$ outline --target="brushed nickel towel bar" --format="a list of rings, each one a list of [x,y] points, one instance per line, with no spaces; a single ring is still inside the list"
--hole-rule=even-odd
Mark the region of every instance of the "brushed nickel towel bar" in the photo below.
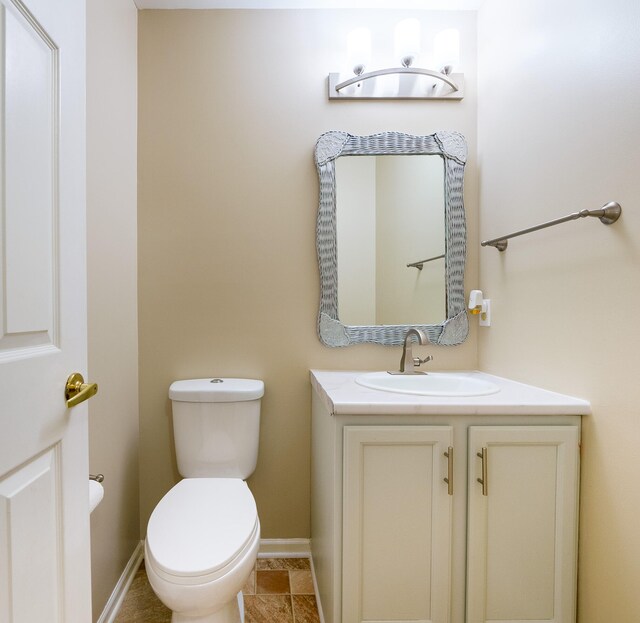
[[[540,225],[521,230],[514,233],[489,240],[482,241],[481,246],[492,246],[502,252],[507,248],[509,239],[526,234],[569,221],[587,217],[598,217],[603,224],[608,225],[616,222],[622,213],[622,209],[619,203],[611,201],[598,210],[584,210],[573,213],[567,216],[544,223]]]
[[[415,267],[419,270],[422,270],[423,268],[424,263],[430,262],[439,259],[443,258],[446,256],[443,254],[441,255],[436,256],[412,263],[407,264],[406,266],[409,267]]]

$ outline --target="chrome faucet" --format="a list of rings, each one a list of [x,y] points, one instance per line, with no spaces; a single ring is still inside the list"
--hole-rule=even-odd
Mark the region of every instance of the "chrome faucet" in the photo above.
[[[426,374],[424,371],[416,370],[420,365],[429,361],[433,360],[433,356],[429,355],[423,359],[413,356],[411,336],[416,337],[420,345],[427,345],[429,341],[425,333],[421,329],[410,328],[406,334],[404,340],[402,356],[399,371],[389,371],[390,374],[401,374],[405,375]]]

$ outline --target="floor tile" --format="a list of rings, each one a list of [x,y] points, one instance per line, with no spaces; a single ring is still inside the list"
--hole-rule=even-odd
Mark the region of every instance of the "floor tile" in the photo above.
[[[320,623],[315,596],[311,595],[292,595],[292,599],[294,619],[294,623]]]
[[[256,585],[256,572],[254,568],[249,577],[242,590],[243,594],[247,595],[250,594],[255,594],[256,590],[255,591]]]
[[[257,562],[266,568],[253,571],[244,588],[245,623],[319,623],[310,567],[308,559],[292,559],[261,559]],[[128,591],[118,615],[114,623],[171,623],[171,612],[158,599],[149,584],[143,564],[137,573]]]
[[[290,595],[247,595],[244,600],[245,606],[245,623],[294,623],[291,599]]]
[[[311,571],[306,569],[289,570],[291,593],[294,594],[314,594],[314,589]]]
[[[171,619],[171,612],[157,597],[150,586],[143,565],[138,571],[128,591],[123,604],[114,623],[170,623]]]
[[[256,573],[256,594],[290,594],[289,576],[289,572],[285,570],[258,570]]]
[[[309,558],[262,558],[257,560],[257,570],[276,569],[284,569],[288,570],[293,569],[310,569],[310,563]]]

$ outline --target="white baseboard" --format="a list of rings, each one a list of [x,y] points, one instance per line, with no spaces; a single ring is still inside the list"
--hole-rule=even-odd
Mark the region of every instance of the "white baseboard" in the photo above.
[[[290,558],[294,557],[311,558],[310,543],[310,539],[261,539],[258,556],[260,558]]]
[[[310,563],[313,583],[316,600],[316,604],[318,612],[320,623],[325,623],[322,607],[320,600],[319,591],[316,576],[313,558],[314,557],[310,556]]]
[[[97,623],[112,623],[114,622],[121,607],[128,590],[144,557],[144,541],[140,541],[133,553],[121,575],[98,620]]]

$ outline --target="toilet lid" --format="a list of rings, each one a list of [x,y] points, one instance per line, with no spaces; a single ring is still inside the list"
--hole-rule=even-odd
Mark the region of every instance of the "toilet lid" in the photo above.
[[[169,390],[169,398],[174,401],[183,402],[201,402],[210,403],[250,401],[260,399],[264,394],[264,384],[262,380],[236,378],[207,378],[203,379],[196,379],[176,381],[171,384]]]
[[[181,481],[164,496],[151,515],[148,525],[146,544],[155,564],[163,571],[171,575],[187,577],[211,574],[227,565],[242,551],[249,540],[254,536],[258,519],[254,498],[245,482],[236,478],[189,478]]]

